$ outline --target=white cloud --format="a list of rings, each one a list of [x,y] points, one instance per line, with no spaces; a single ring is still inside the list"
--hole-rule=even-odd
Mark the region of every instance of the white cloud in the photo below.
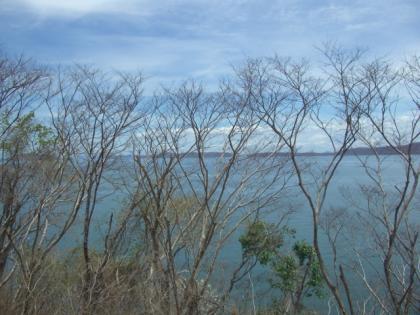
[[[92,63],[100,67],[124,70],[141,69],[149,79],[146,84],[153,86],[192,77],[213,84],[218,83],[216,78],[230,74],[230,64],[238,65],[248,57],[261,57],[275,54],[316,59],[319,53],[313,47],[327,41],[337,41],[345,47],[371,47],[375,54],[400,57],[420,50],[416,32],[416,3],[411,1],[381,0],[361,1],[337,0],[333,1],[273,0],[69,0],[0,0],[0,27],[3,31],[3,43],[18,53],[24,52],[44,63]]]
[[[190,8],[198,6],[209,6],[209,2],[202,0],[112,0],[3,0],[3,8],[13,9],[24,9],[37,15],[45,17],[55,17],[60,16],[77,17],[89,14],[103,13],[141,15],[145,16],[155,14],[162,10],[168,12],[177,8]],[[234,4],[241,4],[243,1],[214,1],[210,4],[213,7],[226,9]]]
[[[51,16],[71,16],[75,17],[93,13],[138,13],[137,8],[139,4],[150,2],[147,0],[89,0],[14,0],[16,1],[6,0],[6,7],[18,9],[22,8],[37,15],[46,17]]]

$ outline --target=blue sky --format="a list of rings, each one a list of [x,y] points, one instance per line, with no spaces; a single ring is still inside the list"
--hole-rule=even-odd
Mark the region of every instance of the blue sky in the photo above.
[[[351,1],[291,0],[222,0],[67,0],[0,0],[0,49],[9,54],[24,54],[46,64],[88,63],[109,70],[141,70],[148,79],[146,83],[146,94],[150,93],[161,84],[170,85],[186,79],[196,78],[215,87],[219,78],[230,75],[232,65],[239,65],[245,58],[278,55],[310,58],[318,61],[319,55],[315,47],[330,40],[348,48],[360,47],[369,49],[371,56],[399,60],[420,53],[420,0],[355,0]],[[301,145],[306,150],[324,151],[328,149],[328,140],[313,126],[308,126],[301,139]],[[398,118],[402,122],[407,122],[408,112],[401,111]]]
[[[420,52],[420,0],[414,0],[332,1],[310,0],[286,0],[282,1],[268,0],[253,1],[235,0],[91,0],[0,0],[0,47],[8,53],[17,54],[22,52],[44,63],[87,63],[110,69],[126,70],[139,69],[150,78],[147,83],[152,86],[162,83],[168,84],[186,78],[196,78],[212,82],[229,73],[231,64],[236,64],[247,57],[266,56],[277,54],[311,58],[317,54],[314,47],[325,41],[336,41],[345,47],[368,46],[372,55],[399,59]]]

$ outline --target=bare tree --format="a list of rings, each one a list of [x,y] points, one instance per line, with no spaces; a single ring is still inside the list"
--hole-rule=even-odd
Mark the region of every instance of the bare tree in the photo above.
[[[258,311],[251,272],[258,259],[242,256],[239,248],[235,259],[235,243],[244,227],[275,213],[281,226],[290,210],[284,199],[292,199],[291,191],[299,193],[311,219],[311,246],[300,242],[309,262],[315,260],[338,314],[409,314],[420,311],[419,252],[417,214],[420,165],[415,153],[420,136],[419,123],[420,68],[418,57],[413,57],[400,69],[382,59],[365,61],[362,50],[346,51],[327,44],[321,51],[326,62],[316,69],[307,60],[295,61],[289,58],[250,59],[215,91],[208,91],[196,81],[188,81],[175,88],[163,88],[152,97],[143,98],[143,76],[139,74],[106,73],[89,67],[78,66],[46,72],[25,59],[0,58],[1,173],[0,262],[0,302],[7,312],[25,314],[58,313],[90,314],[119,312],[153,314],[217,314],[227,312],[235,289],[241,282],[249,280],[252,286],[253,312]],[[362,183],[357,194],[345,193],[348,204],[331,206],[327,199],[344,158],[357,145],[368,146],[369,157],[357,156],[370,183]],[[301,144],[309,131],[321,135],[331,150],[315,163],[302,150]],[[302,276],[295,292],[285,292],[285,309],[293,314],[300,307],[311,266],[301,265]],[[386,180],[384,153],[392,154],[393,164],[401,166],[401,178],[390,185]],[[73,232],[81,234],[81,246],[71,258],[65,258],[63,248]],[[359,296],[355,282],[363,284],[366,294]],[[363,231],[355,234],[355,227],[363,227]],[[72,258],[71,267],[62,262]],[[53,281],[56,271],[61,281]]]
[[[112,213],[109,218],[107,235],[105,239],[104,253],[97,266],[92,262],[91,253],[90,236],[93,216],[101,195],[100,190],[104,183],[106,174],[112,178],[111,166],[115,155],[123,154],[131,131],[135,127],[141,116],[139,105],[141,100],[143,77],[139,75],[118,74],[116,78],[112,77],[94,69],[83,67],[78,67],[68,73],[59,73],[50,107],[54,127],[65,150],[71,165],[71,171],[77,175],[76,196],[72,201],[74,212],[83,211],[83,247],[84,272],[81,313],[91,313],[95,309],[101,289],[101,277],[120,233],[112,229],[114,222]],[[123,229],[124,223],[118,228]]]
[[[150,299],[147,303],[149,312],[157,314],[182,314],[215,313],[223,308],[225,299],[235,281],[228,281],[216,289],[212,287],[215,270],[220,267],[220,253],[230,239],[246,220],[251,219],[278,198],[279,190],[270,191],[281,172],[269,176],[266,181],[259,181],[272,170],[273,162],[281,169],[282,161],[275,161],[263,158],[259,161],[248,157],[250,139],[258,126],[258,121],[245,105],[243,99],[235,98],[231,89],[225,86],[220,93],[206,93],[203,87],[194,82],[189,82],[174,90],[166,90],[164,94],[155,98],[153,115],[138,135],[134,144],[138,188],[136,192],[142,200],[139,206],[140,216],[144,225],[149,254],[148,295]]]
[[[353,301],[344,272],[343,266],[327,261],[320,245],[320,235],[322,231],[320,218],[326,206],[325,201],[331,181],[345,154],[356,141],[363,110],[368,107],[371,101],[369,88],[365,84],[367,79],[361,61],[362,51],[346,52],[328,44],[322,51],[326,59],[325,72],[316,76],[312,73],[308,61],[294,62],[289,59],[276,58],[267,61],[259,60],[249,62],[239,75],[249,88],[252,99],[252,106],[263,122],[269,126],[279,142],[284,143],[294,169],[298,185],[312,214],[313,244],[325,282],[334,298],[340,313],[345,314],[354,314]],[[307,164],[304,157],[299,155],[299,141],[308,127],[322,133],[329,142],[333,153],[326,157],[327,161],[315,167]]]
[[[420,166],[418,160],[414,154],[414,147],[420,136],[417,87],[419,74],[418,58],[413,58],[412,63],[407,64],[406,68],[401,71],[395,71],[387,62],[377,62],[367,67],[372,102],[363,114],[365,120],[364,131],[360,133],[360,139],[373,151],[373,156],[359,159],[371,183],[360,187],[365,203],[355,202],[360,210],[359,222],[363,224],[368,238],[373,240],[369,247],[365,242],[363,248],[356,248],[358,266],[357,271],[380,312],[388,314],[408,314],[419,311],[419,272],[418,268],[419,252],[419,223],[413,220],[418,202],[417,196]],[[386,145],[394,165],[399,167],[402,177],[391,186],[386,182],[386,169],[387,162],[378,150],[378,143]],[[412,106],[403,111],[397,107],[401,104],[396,95],[408,87],[408,94],[412,101]],[[383,266],[371,274],[365,269],[376,262]]]
[[[11,247],[7,234],[13,234],[20,228],[17,226],[17,217],[21,207],[15,198],[17,192],[16,189],[19,180],[17,176],[9,176],[14,172],[18,173],[21,168],[15,161],[15,156],[23,154],[23,147],[27,148],[25,140],[20,141],[19,136],[22,126],[29,118],[27,115],[39,105],[42,91],[45,86],[44,79],[46,78],[46,74],[44,70],[37,66],[30,60],[23,57],[13,59],[1,54],[0,61],[0,120],[1,169],[0,190],[3,210],[0,220],[0,287],[8,277],[4,275],[5,270]]]

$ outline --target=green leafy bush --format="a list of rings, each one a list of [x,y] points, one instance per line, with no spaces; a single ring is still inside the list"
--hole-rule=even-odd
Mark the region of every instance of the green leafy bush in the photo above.
[[[319,264],[314,248],[304,240],[294,242],[292,248],[288,250],[283,248],[285,244],[285,238],[288,234],[294,237],[295,231],[291,230],[286,227],[279,229],[276,225],[267,223],[262,221],[257,221],[249,225],[245,233],[241,236],[239,240],[241,244],[244,257],[254,257],[261,265],[269,267],[274,276],[270,281],[271,287],[280,289],[283,295],[283,302],[277,304],[285,306],[287,300],[291,301],[293,312],[303,310],[302,299],[305,297],[315,296],[319,298],[324,298],[324,283]]]

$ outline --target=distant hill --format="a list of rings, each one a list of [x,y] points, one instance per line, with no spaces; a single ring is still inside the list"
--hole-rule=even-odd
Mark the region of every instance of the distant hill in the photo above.
[[[379,155],[394,155],[399,153],[395,149],[389,146],[379,146],[374,149],[367,147],[362,147],[352,148],[347,151],[345,155],[371,155],[375,154],[375,150]],[[299,156],[328,156],[333,154],[333,152],[300,152],[296,154]],[[248,155],[251,157],[267,157],[271,155],[284,156],[290,155],[286,152],[282,153],[273,153],[267,152],[265,153],[261,152]],[[420,142],[416,142],[411,145],[411,153],[416,155],[420,155]],[[407,145],[403,145],[397,148],[403,152],[408,152],[409,146]]]
[[[350,149],[346,152],[346,155],[374,155],[374,150],[369,147],[358,147]],[[253,158],[260,158],[272,156],[279,156],[284,157],[290,154],[286,152],[259,152],[257,153],[253,153],[248,155],[248,157]],[[380,155],[394,155],[399,153],[394,149],[389,146],[378,146],[375,150]],[[215,151],[213,152],[206,152],[204,157],[215,158],[222,158],[220,157],[230,158],[232,155],[232,153],[226,152],[219,152]],[[326,156],[333,155],[333,152],[298,152],[297,155],[300,156]],[[416,155],[420,155],[420,142],[412,143],[411,149],[411,153]],[[190,158],[197,158],[198,156],[197,152],[190,152],[185,155],[185,157]],[[404,152],[408,152],[408,145],[404,145],[399,147],[400,150]],[[167,154],[170,155],[170,153]]]
[[[354,148],[350,149],[347,153],[349,155],[370,155],[374,154],[374,150],[370,148],[364,147],[360,147],[358,148]],[[378,154],[383,155],[391,155],[398,154],[398,153],[394,148],[387,146],[382,146],[375,148],[375,150]],[[414,154],[420,154],[420,142],[416,142],[411,145],[411,153]],[[408,145],[404,145],[397,148],[401,151],[407,153],[409,148]]]

